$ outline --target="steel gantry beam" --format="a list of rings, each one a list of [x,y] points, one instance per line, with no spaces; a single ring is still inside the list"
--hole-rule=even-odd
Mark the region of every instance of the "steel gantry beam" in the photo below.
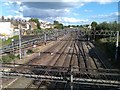
[[[71,83],[76,84],[94,85],[98,86],[111,87],[115,87],[120,88],[120,71],[115,69],[87,69],[87,71],[86,72],[86,68],[82,68],[74,67],[72,69],[67,67],[63,67],[47,66],[31,65],[15,64],[16,65],[10,64],[6,64],[1,67],[1,71],[0,72],[3,76],[3,77],[5,76],[9,77],[10,76],[20,76],[29,78],[33,78],[39,80],[55,82],[71,82]],[[71,81],[71,74],[72,76],[72,82]],[[76,71],[77,70],[79,71]]]
[[[46,40],[48,41],[52,39],[55,39],[60,36],[66,35],[66,34],[71,32],[75,32],[83,36],[86,35],[93,35],[93,34],[97,35],[112,36],[116,36],[117,34],[117,32],[115,31],[95,31],[95,32],[88,30],[89,31],[85,31],[77,29],[65,29],[61,30],[55,29],[56,30],[52,30],[44,32],[36,30],[21,30],[21,45],[22,49],[25,45],[26,48],[28,44],[28,47],[31,43],[33,46],[33,43],[37,43],[36,44],[40,42],[40,41],[44,41],[42,42],[46,41],[42,39],[44,39],[44,33],[46,33]],[[12,52],[14,47],[14,51],[16,47],[17,48],[19,49],[19,42],[15,41],[17,42],[13,45],[9,45],[7,46],[2,48],[0,54],[4,53],[5,52]],[[28,39],[24,40],[24,39],[28,37]]]
[[[117,35],[117,31],[103,31],[105,30],[93,31],[89,30],[83,31],[79,30],[79,34],[84,35],[95,35],[93,34],[97,35],[108,36],[116,36]]]
[[[19,39],[20,37],[19,41],[15,41],[15,43],[13,44],[11,44],[5,47],[2,47],[2,49],[0,49],[1,52],[0,53],[1,54],[8,52],[13,52],[13,47],[15,51],[16,50],[19,50],[20,47],[21,48],[23,49],[30,46],[30,45],[39,44],[39,43],[48,41],[52,40],[56,40],[56,38],[60,37],[64,35],[65,35],[65,31],[63,30],[56,30],[43,32],[35,30],[34,31],[30,30],[24,30],[26,31],[22,30],[21,31],[21,35],[19,35]],[[21,50],[20,48],[20,52]],[[25,34],[26,33],[28,34]]]

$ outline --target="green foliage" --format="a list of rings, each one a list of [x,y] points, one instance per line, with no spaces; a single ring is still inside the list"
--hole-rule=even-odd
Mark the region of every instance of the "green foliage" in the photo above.
[[[16,56],[12,54],[10,54],[2,56],[1,62],[2,61],[4,63],[8,63],[16,59],[17,57]]]
[[[42,29],[40,27],[40,23],[38,19],[36,18],[32,18],[28,21],[32,21],[36,23],[37,23],[37,28],[40,29]]]
[[[54,25],[58,25],[60,23],[58,21],[54,21]]]
[[[34,53],[30,48],[27,52],[27,54],[31,54]]]
[[[54,23],[55,27],[53,28],[59,29],[63,29],[64,28],[63,24],[58,22],[59,21],[54,21]]]
[[[2,45],[5,46],[6,46],[12,43],[12,39],[17,40],[19,39],[19,36],[17,35],[15,36],[14,36],[10,38],[7,39],[9,40],[2,41]]]
[[[63,24],[58,24],[57,26],[56,24],[54,28],[59,29],[63,29],[64,28]]]
[[[105,55],[107,55],[108,59],[109,57],[110,62],[114,67],[119,68],[120,68],[120,60],[119,62],[120,59],[120,55],[119,57],[120,51],[120,46],[118,49],[118,60],[116,63],[115,58],[115,54],[116,46],[115,45],[116,41],[113,37],[113,40],[110,41],[109,38],[104,38],[97,40],[95,43],[95,45],[101,50],[102,50]],[[120,42],[119,43],[120,45]]]
[[[93,21],[91,24],[92,27],[95,31],[96,25],[97,27],[97,22]]]
[[[103,22],[99,24],[96,26],[96,30],[111,30],[115,31],[119,30],[120,31],[119,27],[120,28],[119,24],[120,26],[120,23],[117,23],[115,20],[114,22],[106,23],[108,22]]]
[[[38,23],[40,21],[36,18],[32,18],[28,21],[34,21],[32,22]]]

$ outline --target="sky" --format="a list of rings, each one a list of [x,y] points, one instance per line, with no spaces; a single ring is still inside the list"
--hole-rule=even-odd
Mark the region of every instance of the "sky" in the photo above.
[[[1,13],[0,12],[1,16],[5,16],[5,18],[11,18],[13,17],[17,19],[21,19],[19,18],[26,20],[24,19],[28,20],[31,18],[38,18],[40,22],[41,21],[52,22],[55,20],[56,20],[64,24],[64,25],[75,24],[73,25],[89,24],[93,21],[95,21],[99,23],[105,21],[110,22],[114,21],[118,21],[118,17],[120,14],[118,10],[118,4],[119,0],[58,0],[60,1],[54,0],[18,0],[2,0],[1,2],[0,0],[0,5],[2,8],[0,9]]]

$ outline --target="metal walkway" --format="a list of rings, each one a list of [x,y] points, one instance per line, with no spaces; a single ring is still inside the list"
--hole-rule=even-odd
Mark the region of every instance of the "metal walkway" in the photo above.
[[[2,77],[11,77],[11,75],[14,79],[14,76],[20,76],[30,78],[37,80],[47,81],[54,82],[68,83],[68,82],[72,84],[72,85],[77,84],[90,86],[109,87],[120,88],[120,71],[116,69],[89,69],[85,68],[71,67],[72,68],[60,67],[45,66],[31,65],[15,64],[14,65],[10,64],[4,64],[1,68],[0,74],[2,74]]]

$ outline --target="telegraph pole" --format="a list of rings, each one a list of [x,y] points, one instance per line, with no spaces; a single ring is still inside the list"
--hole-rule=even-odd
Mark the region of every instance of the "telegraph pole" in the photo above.
[[[22,59],[22,55],[21,44],[21,25],[19,25],[19,55],[20,61]]]
[[[116,46],[116,50],[115,57],[115,61],[117,61],[118,57],[118,52],[119,40],[119,31],[117,31],[117,35]]]

